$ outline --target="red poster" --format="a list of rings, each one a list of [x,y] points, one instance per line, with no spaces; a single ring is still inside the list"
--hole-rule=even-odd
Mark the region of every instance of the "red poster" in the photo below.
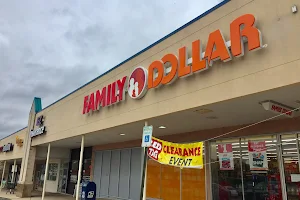
[[[232,170],[234,169],[233,154],[232,148],[232,144],[219,144],[218,147],[219,156],[220,170]]]
[[[254,142],[250,141],[248,142],[249,160],[250,170],[268,170],[268,166],[266,150],[266,146],[265,141],[258,142]]]

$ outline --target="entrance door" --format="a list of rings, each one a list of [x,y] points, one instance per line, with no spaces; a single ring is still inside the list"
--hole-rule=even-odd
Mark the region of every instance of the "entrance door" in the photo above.
[[[77,178],[79,167],[79,160],[72,160],[70,165],[70,169],[68,174],[69,178],[67,186],[67,192],[68,194],[72,194],[72,195],[74,194],[74,190],[77,183]]]
[[[61,165],[59,174],[58,191],[58,192],[62,193],[66,193],[67,191],[67,184],[68,174],[69,162],[62,162]]]
[[[300,198],[300,186],[299,159],[299,152],[298,146],[299,146],[298,142],[297,135],[289,135],[285,136],[282,136],[282,155],[284,167],[285,178],[287,197],[288,200],[299,200]]]
[[[282,200],[282,194],[280,178],[280,174],[278,162],[278,158],[277,154],[278,148],[276,136],[269,137],[256,137],[241,139],[241,145],[240,152],[236,152],[242,155],[242,164],[244,192],[244,200]]]
[[[44,181],[45,169],[45,165],[43,164],[37,164],[36,166],[35,185],[35,189],[38,190],[42,190]]]
[[[299,182],[295,182],[294,177],[300,176],[299,171],[299,166],[298,168],[299,163],[298,161],[298,157],[289,156],[285,156],[283,157],[284,165],[284,169],[286,180],[286,185],[288,200],[299,200],[300,194],[300,184]]]

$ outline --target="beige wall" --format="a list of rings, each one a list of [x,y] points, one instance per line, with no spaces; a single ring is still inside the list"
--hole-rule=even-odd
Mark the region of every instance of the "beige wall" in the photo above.
[[[50,159],[64,159],[69,160],[70,156],[70,149],[63,148],[51,147],[50,154]],[[42,159],[46,160],[47,156],[48,147],[37,147],[37,151],[36,156],[37,159]]]
[[[79,135],[157,116],[201,106],[268,90],[300,82],[300,42],[299,38],[300,28],[299,24],[300,14],[292,14],[291,7],[297,0],[233,0],[220,8],[136,57],[121,66],[44,110],[37,115],[44,114],[47,131],[45,135],[34,138],[32,145],[37,145],[73,136]],[[132,100],[126,93],[126,100],[108,108],[104,108],[99,112],[92,115],[82,115],[83,99],[87,95],[130,73],[135,66],[143,66],[147,68],[152,61],[159,59],[167,53],[177,53],[179,48],[183,46],[190,47],[194,40],[199,39],[206,44],[209,33],[217,29],[222,31],[226,40],[229,40],[229,25],[233,20],[242,15],[250,13],[257,17],[257,26],[262,31],[263,43],[268,45],[267,48],[254,52],[245,51],[245,56],[241,58],[235,58],[228,63],[216,62],[206,73],[195,74],[190,77],[178,80],[171,85],[163,86],[158,89],[150,89],[142,100]]]
[[[19,159],[23,157],[23,153],[24,145],[21,147],[19,147],[16,143],[16,138],[17,136],[24,141],[25,136],[27,129],[28,128],[25,128],[21,130],[1,140],[0,141],[0,146],[3,146],[9,143],[12,143],[14,146],[13,151],[9,152],[0,152],[0,161],[3,160],[8,160]]]

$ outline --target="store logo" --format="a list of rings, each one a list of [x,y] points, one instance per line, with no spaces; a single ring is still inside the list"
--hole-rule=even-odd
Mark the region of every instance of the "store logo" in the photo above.
[[[31,138],[45,133],[46,131],[46,127],[44,125],[44,119],[43,115],[42,115],[38,117],[36,121],[36,126],[40,127],[39,128],[35,130],[33,130],[30,132],[30,136]]]
[[[187,47],[181,47],[178,51],[178,55],[170,53],[166,54],[160,59],[154,61],[149,65],[148,70],[142,67],[135,68],[129,77],[125,76],[122,78],[84,97],[83,108],[82,113],[85,114],[91,111],[99,110],[100,108],[112,105],[124,100],[125,98],[125,92],[127,91],[130,97],[134,99],[140,99],[145,95],[148,89],[157,88],[161,85],[165,85],[170,84],[179,77],[182,78],[209,69],[216,61],[220,60],[224,62],[230,61],[234,57],[239,57],[244,55],[244,43],[247,42],[248,51],[258,50],[264,47],[262,44],[262,38],[260,30],[255,27],[255,17],[250,14],[246,14],[239,17],[230,24],[230,40],[226,42],[221,31],[217,30],[209,34],[205,52],[202,48],[202,43],[199,39],[192,42],[191,55],[189,59]]]
[[[38,117],[36,122],[36,126],[40,126],[39,127],[43,125],[43,115]]]
[[[8,152],[13,151],[13,144],[11,143],[9,143],[5,145],[0,147],[0,152]]]
[[[247,40],[248,44],[247,47],[249,51],[259,50],[259,49],[263,48],[261,32],[255,27],[255,17],[249,13],[234,20],[230,25],[230,40],[226,42],[222,33],[221,30],[216,30],[209,34],[205,52],[203,52],[201,40],[196,40],[192,43],[191,54],[191,58],[188,58],[188,54],[187,47],[181,47],[178,51],[178,56],[170,53],[162,57],[162,58],[151,63],[148,69],[148,89],[159,87],[161,85],[166,85],[172,83],[178,77],[185,77],[200,72],[204,71],[213,66],[213,63],[219,60],[226,62],[231,61],[233,57],[240,57],[244,55],[244,44]],[[165,67],[168,63],[171,67]]]
[[[16,136],[16,142],[17,146],[22,147],[23,145],[23,139],[20,139],[19,136]]]
[[[139,99],[141,98],[146,94],[147,90],[147,71],[145,68],[141,67],[136,67],[138,68],[135,68],[129,77],[128,90],[128,94],[131,98],[135,99]]]
[[[94,198],[94,191],[89,191],[87,196],[88,200],[90,198]]]

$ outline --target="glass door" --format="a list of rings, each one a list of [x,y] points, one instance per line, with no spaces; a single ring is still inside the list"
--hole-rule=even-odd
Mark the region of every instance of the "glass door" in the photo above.
[[[245,196],[245,200],[282,200],[282,195],[278,162],[277,153],[277,143],[276,136],[255,137],[243,138],[241,140],[242,161],[243,179]]]
[[[35,189],[38,190],[42,190],[44,181],[45,169],[45,165],[43,164],[38,164],[36,165],[35,180]]]
[[[299,159],[299,146],[298,142],[297,135],[293,134],[294,135],[285,135],[281,136],[282,152],[282,156],[284,168],[286,186],[287,198],[289,200],[299,200],[300,198],[300,186]]]
[[[67,188],[67,192],[68,194],[72,194],[72,195],[74,194],[74,190],[77,183],[78,168],[79,166],[79,160],[72,160],[71,163],[68,175],[69,176]]]
[[[61,165],[59,174],[58,191],[58,192],[62,193],[66,193],[67,191],[67,184],[68,174],[68,170],[69,162],[62,162]]]

